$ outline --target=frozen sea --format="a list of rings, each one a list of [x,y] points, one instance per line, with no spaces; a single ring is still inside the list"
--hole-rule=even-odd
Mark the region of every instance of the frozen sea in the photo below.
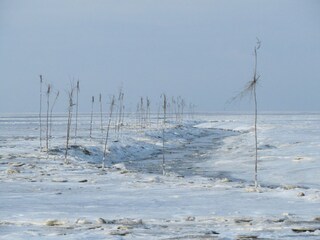
[[[94,115],[92,137],[90,138],[90,114],[79,114],[77,136],[75,137],[75,122],[73,120],[68,158],[69,164],[65,164],[64,154],[67,119],[64,114],[55,114],[52,119],[49,151],[40,151],[40,139],[39,116],[35,114],[0,114],[0,239],[320,239],[320,113],[269,113],[258,115],[258,173],[259,189],[254,189],[254,139],[253,116],[249,114],[211,114],[195,115],[178,121],[173,117],[164,125],[155,118],[141,124],[134,114],[126,116],[118,133],[113,120],[109,134],[106,167],[102,168],[103,153],[107,119],[103,119],[102,129],[99,114]],[[42,148],[46,143],[46,118],[42,116]],[[163,152],[165,157],[165,175],[162,174]]]

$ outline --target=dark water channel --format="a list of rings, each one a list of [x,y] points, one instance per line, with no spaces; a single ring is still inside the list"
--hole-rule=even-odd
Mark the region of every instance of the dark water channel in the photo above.
[[[200,164],[210,160],[214,161],[215,151],[222,146],[224,138],[240,134],[239,132],[230,131],[218,129],[202,129],[201,132],[190,136],[187,132],[185,140],[173,146],[168,145],[165,149],[165,159],[166,167],[165,165],[166,172],[175,174],[182,177],[189,176],[200,176],[212,178],[219,178],[230,177],[228,172],[218,172],[213,169],[208,168],[206,164]],[[163,156],[162,151],[158,151],[155,153],[142,159],[137,158],[137,159],[124,162],[128,170],[146,173],[158,174],[162,174],[162,162]]]

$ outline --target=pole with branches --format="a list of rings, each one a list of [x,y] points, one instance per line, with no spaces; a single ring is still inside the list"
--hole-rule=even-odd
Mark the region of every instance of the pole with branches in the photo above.
[[[258,114],[258,110],[257,93],[256,89],[260,78],[260,76],[257,72],[258,62],[258,50],[259,50],[261,46],[261,42],[257,37],[257,42],[255,47],[254,48],[254,65],[253,78],[252,80],[248,82],[243,91],[242,91],[236,96],[231,99],[231,101],[238,100],[236,99],[241,99],[247,95],[250,94],[251,97],[253,97],[254,103],[254,130],[255,150],[255,155],[254,176],[254,183],[256,190],[258,187],[258,134],[257,130]]]
[[[258,64],[257,52],[260,48],[261,44],[261,40],[257,39],[257,43],[254,49],[254,57],[255,61],[254,66],[254,72],[253,79],[249,85],[252,90],[251,91],[253,92],[255,113],[254,127],[255,137],[255,174],[254,178],[255,184],[255,188],[259,187],[258,186],[258,143],[257,126],[258,114],[257,99],[256,88],[260,75],[257,74],[257,62]]]

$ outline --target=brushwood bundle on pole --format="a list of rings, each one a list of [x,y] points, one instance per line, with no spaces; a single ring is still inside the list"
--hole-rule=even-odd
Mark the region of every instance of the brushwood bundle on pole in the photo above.
[[[257,42],[255,47],[254,48],[254,67],[253,76],[252,80],[248,82],[244,89],[238,95],[231,99],[231,101],[233,101],[237,99],[241,99],[247,95],[249,95],[253,97],[254,105],[254,130],[255,150],[255,154],[254,175],[254,183],[256,190],[258,187],[258,134],[257,130],[258,114],[258,110],[257,93],[256,89],[260,78],[260,76],[257,72],[258,62],[258,50],[259,50],[261,46],[261,42],[257,37]]]
[[[260,75],[257,74],[257,63],[258,58],[257,57],[257,51],[260,49],[261,43],[259,39],[257,39],[257,44],[254,49],[254,57],[255,61],[254,68],[254,74],[253,79],[250,84],[251,88],[252,88],[254,100],[255,116],[254,124],[255,140],[255,174],[254,178],[255,184],[255,188],[259,187],[258,186],[258,145],[257,126],[257,120],[258,114],[257,99],[256,88]]]

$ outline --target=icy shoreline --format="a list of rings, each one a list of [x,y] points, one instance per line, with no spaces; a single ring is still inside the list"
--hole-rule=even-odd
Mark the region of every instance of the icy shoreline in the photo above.
[[[250,116],[202,116],[196,121],[189,121],[180,126],[171,125],[166,130],[166,157],[168,161],[168,173],[165,177],[160,174],[161,137],[160,130],[155,126],[149,129],[125,129],[118,140],[110,145],[107,168],[103,171],[100,166],[103,139],[98,130],[94,133],[95,138],[90,141],[87,137],[87,118],[83,117],[80,123],[80,134],[77,144],[84,147],[70,151],[70,164],[64,165],[63,155],[58,151],[48,157],[46,153],[39,153],[38,145],[37,118],[14,119],[1,118],[0,124],[2,131],[0,161],[0,201],[1,205],[0,220],[0,239],[261,239],[320,239],[320,216],[319,207],[320,199],[319,168],[320,124],[319,115],[293,115],[283,116],[275,115],[261,116],[259,134],[260,162],[259,177],[261,187],[259,192],[252,191],[252,177],[251,120]],[[65,123],[63,117],[58,117],[61,121],[54,126],[55,133],[51,148],[62,149]],[[90,155],[82,153],[84,148],[89,151]]]

